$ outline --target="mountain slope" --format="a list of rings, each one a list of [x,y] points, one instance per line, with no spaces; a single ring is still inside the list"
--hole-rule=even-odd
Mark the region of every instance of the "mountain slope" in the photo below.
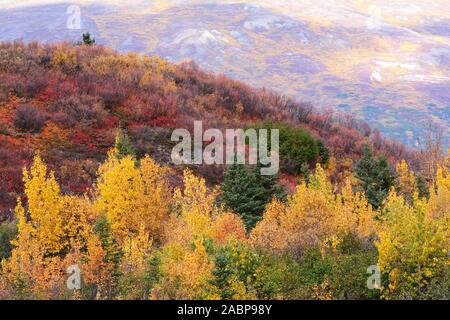
[[[103,161],[120,129],[127,131],[140,156],[148,154],[161,163],[171,164],[172,133],[175,128],[192,129],[194,120],[202,120],[204,130],[211,128],[245,128],[265,120],[278,121],[306,129],[314,137],[323,141],[334,159],[332,173],[334,182],[341,182],[345,177],[342,172],[349,169],[360,156],[364,144],[371,143],[376,152],[386,154],[392,163],[405,158],[414,166],[417,155],[400,144],[384,140],[376,130],[372,132],[367,125],[346,117],[332,117],[327,113],[316,111],[308,104],[296,102],[266,90],[257,90],[241,82],[204,72],[190,62],[175,66],[157,57],[141,57],[135,54],[119,54],[102,46],[72,46],[61,44],[44,45],[36,43],[25,45],[17,42],[0,44],[0,145],[0,212],[8,213],[23,188],[21,176],[23,166],[29,164],[34,154],[38,151],[55,171],[65,193],[83,193],[93,182],[99,163]],[[205,165],[193,168],[212,184],[220,182],[223,167]],[[318,159],[311,159],[311,168]],[[173,169],[178,172],[182,167],[178,166]]]
[[[26,40],[52,41],[66,39],[72,42],[78,41],[81,32],[88,30],[102,43],[122,51],[134,51],[159,55],[174,62],[192,58],[203,68],[248,82],[256,87],[269,87],[304,101],[309,101],[319,108],[329,108],[337,112],[349,112],[388,135],[414,146],[426,126],[441,127],[448,146],[450,136],[450,85],[449,62],[450,48],[448,6],[445,1],[417,2],[394,1],[387,5],[377,1],[370,1],[365,7],[353,1],[258,1],[258,4],[227,1],[133,1],[129,2],[107,1],[100,6],[91,1],[81,1],[82,26],[80,30],[67,30],[66,25],[68,4],[51,0],[52,4],[30,7],[30,1],[23,1],[0,10],[1,40],[21,39]]]

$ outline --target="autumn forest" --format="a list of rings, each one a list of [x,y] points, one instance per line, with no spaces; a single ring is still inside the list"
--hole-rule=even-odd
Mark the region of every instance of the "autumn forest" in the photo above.
[[[443,151],[439,135],[431,133],[423,138],[420,149],[413,149],[383,137],[379,131],[345,113],[336,113],[329,109],[316,110],[310,103],[297,101],[266,88],[256,89],[242,82],[204,71],[190,60],[175,65],[159,57],[129,53],[123,54],[86,40],[82,44],[58,43],[53,44],[6,42],[0,44],[0,299],[97,299],[101,300],[182,299],[278,299],[282,300],[317,299],[449,299],[450,191],[450,154]],[[178,127],[192,131],[195,120],[202,120],[204,128],[274,128],[280,131],[280,173],[275,176],[260,176],[259,165],[174,165],[171,161],[171,132]],[[68,285],[68,268],[81,274],[81,285],[74,288]]]

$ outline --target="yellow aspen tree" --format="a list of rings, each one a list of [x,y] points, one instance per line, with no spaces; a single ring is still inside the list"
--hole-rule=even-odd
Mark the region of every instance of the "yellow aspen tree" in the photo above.
[[[275,253],[279,253],[289,249],[288,236],[289,231],[285,227],[283,221],[287,216],[287,211],[285,205],[275,199],[267,206],[263,216],[263,220],[258,223],[251,233],[250,237],[250,241],[253,245]]]
[[[214,235],[213,221],[218,216],[218,210],[214,204],[216,195],[216,192],[209,192],[204,179],[196,177],[190,170],[184,170],[184,188],[182,192],[179,188],[175,190],[174,199],[175,205],[177,209],[171,219],[165,232],[166,237],[166,241],[173,241],[185,245],[190,245],[194,239],[201,238],[205,239],[207,238],[212,239]]]
[[[29,171],[24,168],[25,195],[28,201],[28,216],[19,198],[16,210],[16,215],[18,219],[18,238],[12,242],[15,247],[9,260],[5,264],[5,276],[9,278],[10,288],[18,288],[17,283],[22,283],[24,287],[36,299],[60,298],[64,294],[66,286],[65,280],[66,276],[65,272],[69,262],[81,263],[81,252],[86,246],[86,242],[92,232],[91,221],[93,215],[91,202],[86,198],[60,195],[59,187],[54,177],[53,173],[47,174],[47,168],[38,154]]]
[[[376,243],[379,254],[378,263],[383,273],[387,275],[389,281],[383,288],[382,293],[384,298],[404,299],[431,298],[433,293],[428,290],[429,286],[436,284],[435,280],[441,281],[449,267],[448,248],[449,242],[448,223],[443,219],[437,219],[431,214],[424,213],[424,200],[418,202],[412,206],[406,203],[402,195],[397,195],[395,191],[391,191],[386,203],[378,235],[379,239]],[[444,214],[448,217],[448,211]]]
[[[95,202],[95,207],[101,214],[105,214],[111,225],[111,229],[119,241],[123,242],[127,237],[131,237],[138,232],[139,225],[139,216],[138,211],[143,209],[142,205],[139,201],[143,187],[143,182],[138,168],[136,168],[134,159],[128,156],[120,160],[116,158],[110,153],[106,162],[99,168],[99,177],[97,185],[98,195]]]
[[[68,252],[73,241],[82,242],[90,231],[90,224],[94,214],[91,202],[87,198],[61,195],[59,186],[54,177],[53,171],[47,174],[47,168],[39,155],[37,155],[29,171],[24,168],[25,195],[27,199],[30,224],[35,228],[35,235],[46,255],[47,254],[54,255]]]
[[[164,247],[162,253],[160,272],[161,272],[161,281],[152,289],[152,297],[155,299],[220,299],[220,296],[216,288],[211,284],[213,277],[212,272],[214,265],[212,258],[209,256],[201,239],[196,239],[193,244],[193,248],[187,250],[179,244],[175,243],[169,244]]]
[[[91,219],[93,215],[93,210],[91,202],[86,198],[71,196],[63,196],[59,199],[61,203],[60,212],[63,218],[63,229],[64,235],[62,239],[64,248],[68,251],[77,250],[85,246],[86,242],[92,231],[92,225],[93,221]]]
[[[31,224],[27,221],[24,209],[19,198],[15,211],[18,222],[18,238],[12,241],[14,248],[9,259],[2,261],[2,282],[11,297],[24,298],[32,298],[31,294],[34,286],[35,281],[36,269],[40,274],[43,270],[43,252],[35,236],[35,230]]]
[[[337,230],[341,231],[345,233],[356,233],[356,229],[358,222],[358,206],[357,199],[353,192],[351,183],[349,178],[347,178],[344,186],[342,189],[342,195],[338,195],[338,204],[341,204],[336,212],[335,219],[335,223]]]
[[[124,272],[131,273],[139,273],[143,272],[146,266],[147,258],[151,252],[152,248],[152,240],[148,232],[145,231],[145,227],[142,225],[138,233],[135,237],[130,239],[124,244],[123,249],[123,255],[124,253],[122,264]]]
[[[61,261],[59,257],[45,257],[45,251],[37,236],[38,233],[31,223],[27,221],[22,203],[19,198],[16,208],[16,215],[18,219],[18,237],[12,243],[15,247],[9,260],[2,261],[2,278],[11,296],[23,299],[60,299],[64,288],[62,284],[63,274]]]
[[[34,227],[32,221],[27,221],[23,207],[19,199],[16,209],[16,215],[19,219],[18,226],[18,237],[12,242],[15,247],[9,260],[5,261],[2,268],[3,272],[2,278],[8,283],[8,287],[19,296],[26,297],[25,292],[28,292],[29,298],[38,299],[59,299],[64,295],[66,284],[65,282],[66,278],[65,270],[69,266],[68,262],[74,260],[74,253],[80,251],[85,244],[85,237],[88,236],[90,229],[83,217],[82,211],[78,211],[78,206],[67,205],[63,200],[62,212],[69,210],[71,219],[67,220],[68,224],[64,224],[64,229],[67,233],[61,240],[59,244],[64,242],[68,245],[59,247],[65,250],[66,257],[48,255],[48,252],[39,238],[39,227]],[[82,259],[78,253],[78,259],[75,263],[80,263]],[[72,199],[72,197],[68,197],[64,200]]]
[[[215,203],[216,192],[208,190],[204,179],[196,177],[191,171],[187,170],[184,173],[184,190],[177,189],[174,194],[175,210],[166,229],[166,242],[162,249],[160,266],[161,278],[152,291],[153,298],[164,299],[220,299],[219,291],[211,283],[213,278],[212,271],[214,267],[213,252],[207,251],[213,249],[213,245],[222,243],[233,237],[240,238],[245,237],[245,228],[241,219],[230,212],[221,214]]]
[[[50,254],[56,254],[60,252],[64,246],[61,240],[64,235],[64,229],[63,218],[61,214],[60,188],[55,179],[53,172],[47,173],[47,168],[39,155],[36,155],[33,163],[29,171],[24,168],[23,172],[24,176],[25,192],[28,202],[28,210],[31,222],[36,228],[36,236],[44,251]]]
[[[359,192],[353,192],[351,182],[348,177],[342,191],[342,196],[338,197],[340,203],[340,198],[342,198],[342,206],[336,212],[336,228],[345,233],[352,233],[356,235],[361,239],[366,238],[372,235],[376,232],[376,224],[375,217],[377,216],[377,212],[373,210],[371,206],[368,202],[363,193]]]
[[[308,247],[320,247],[324,241],[327,241],[335,235],[337,230],[335,221],[336,211],[340,209],[333,192],[333,188],[321,166],[317,165],[315,174],[311,179],[309,185],[303,182],[298,186],[294,195],[289,198],[287,206],[283,209],[283,205],[275,201],[269,206],[265,213],[262,221],[258,223],[252,234],[252,239],[259,246],[277,251],[285,251],[289,250],[296,253]]]
[[[339,209],[333,192],[333,188],[321,166],[317,165],[315,174],[308,186],[303,183],[299,186],[296,192],[290,200],[289,205],[287,209],[289,218],[285,221],[287,229],[291,231],[288,238],[291,246],[301,248],[318,245],[323,241],[336,233],[334,217],[336,213]],[[299,233],[299,237],[293,234],[294,233]]]
[[[110,223],[113,233],[117,238],[120,243],[124,243],[127,238],[132,238],[137,235],[142,224],[145,226],[145,230],[151,234],[152,238],[156,239],[160,239],[160,230],[166,219],[171,196],[169,188],[164,179],[165,170],[161,167],[155,164],[149,157],[145,157],[141,162],[140,168],[136,166],[135,161],[132,157],[128,156],[118,160],[111,151],[105,164],[102,165],[99,171],[100,176],[97,185],[97,197],[94,205],[97,211],[101,214],[105,214]]]
[[[152,240],[148,232],[146,232],[144,226],[142,225],[138,234],[138,235],[124,243],[123,252],[123,257],[121,263],[121,271],[123,275],[121,278],[119,299],[146,299],[148,295],[147,283],[145,278],[148,265],[148,259],[152,251]]]
[[[431,225],[431,231],[434,236],[434,241],[438,242],[442,252],[442,266],[447,274],[447,285],[449,284],[450,270],[450,260],[449,256],[450,240],[450,171],[448,166],[446,167],[438,167],[436,177],[436,185],[434,190],[432,189],[430,193],[430,198],[425,207],[425,217],[424,222]]]
[[[267,206],[262,220],[254,229],[251,234],[251,242],[255,245],[270,251],[279,253],[285,251],[299,252],[308,247],[316,247],[321,248],[329,246],[335,247],[340,243],[342,236],[351,233],[362,239],[367,238],[376,232],[375,219],[377,212],[373,210],[361,192],[353,193],[350,178],[347,178],[346,183],[342,190],[342,194],[335,195],[332,184],[328,180],[324,171],[319,164],[309,184],[301,183],[285,205],[275,200]]]
[[[96,294],[95,299],[99,300],[108,299],[111,295],[111,284],[112,282],[110,273],[111,265],[106,260],[107,253],[103,248],[99,237],[92,233],[87,240],[87,250],[86,257],[80,267],[82,272],[83,285],[88,286],[96,286]]]
[[[143,224],[154,240],[160,240],[164,222],[168,219],[168,209],[171,204],[172,194],[166,178],[167,169],[159,165],[152,159],[148,156],[145,156],[140,163],[140,168],[145,187],[144,192],[146,196],[146,203],[147,209],[141,217],[141,225]]]
[[[405,160],[403,160],[396,165],[396,169],[398,176],[398,189],[397,191],[401,193],[406,198],[404,199],[412,200],[416,191],[416,181],[414,173],[410,171],[408,166]]]
[[[435,181],[436,181],[435,186],[430,186],[430,198],[427,204],[426,213],[427,218],[430,219],[448,218],[450,214],[450,170],[446,167],[438,167],[436,176]]]

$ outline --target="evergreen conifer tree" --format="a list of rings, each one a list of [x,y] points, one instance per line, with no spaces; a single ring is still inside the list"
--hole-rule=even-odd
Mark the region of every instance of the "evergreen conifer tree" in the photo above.
[[[116,138],[115,143],[115,154],[118,159],[122,159],[126,156],[132,156],[135,160],[136,158],[136,151],[128,136],[125,132],[121,131],[120,131]]]
[[[87,33],[83,33],[82,38],[83,36],[83,43],[81,44],[88,45],[94,45],[96,42],[95,38],[91,38],[91,36],[89,32],[85,32]]]
[[[266,204],[270,202],[273,197],[283,198],[284,192],[282,188],[276,185],[277,175],[267,176],[261,175],[261,166],[259,165],[252,169],[247,168],[241,164],[233,164],[226,170],[222,187],[222,202],[228,210],[229,209],[241,216],[247,229],[251,230],[262,217]]]
[[[416,179],[416,183],[419,195],[420,198],[424,198],[424,197],[428,199],[430,196],[429,189],[427,185],[426,181],[422,175],[418,175]]]
[[[363,151],[363,156],[356,164],[355,168],[356,178],[359,180],[368,201],[374,208],[379,208],[389,193],[390,189],[394,184],[394,177],[388,164],[387,160],[384,156],[380,156],[376,159],[373,158],[372,152],[369,146],[365,144]]]

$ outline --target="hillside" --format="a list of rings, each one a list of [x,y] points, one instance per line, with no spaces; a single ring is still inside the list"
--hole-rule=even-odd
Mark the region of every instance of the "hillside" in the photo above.
[[[351,118],[315,110],[310,104],[295,101],[267,90],[260,90],[222,75],[215,75],[201,70],[193,63],[172,64],[156,56],[141,56],[135,53],[122,54],[95,44],[86,35],[80,44],[0,43],[0,299],[39,300],[232,300],[449,299],[450,157],[442,155],[440,143],[431,143],[422,154],[385,139],[367,125]],[[259,166],[174,165],[171,161],[172,131],[182,128],[192,131],[194,120],[203,121],[203,128],[277,128],[280,136],[280,175],[262,175]]]
[[[29,164],[37,150],[55,172],[64,192],[79,194],[85,192],[94,180],[99,163],[105,159],[107,150],[113,146],[114,140],[120,129],[128,133],[139,157],[148,154],[161,163],[171,164],[170,154],[173,144],[169,139],[174,128],[192,129],[194,120],[202,120],[204,128],[244,128],[264,121],[281,122],[306,129],[315,139],[321,140],[330,151],[334,165],[333,182],[343,182],[346,170],[350,170],[361,154],[363,144],[371,143],[376,154],[385,154],[392,165],[400,159],[406,159],[413,167],[417,167],[418,154],[401,145],[382,138],[378,131],[372,131],[368,125],[354,120],[350,117],[337,117],[329,113],[316,111],[310,104],[295,101],[267,90],[259,90],[221,75],[215,75],[203,71],[191,63],[175,65],[157,57],[140,56],[136,54],[120,54],[101,46],[75,46],[64,44],[45,45],[36,43],[27,45],[18,42],[0,44],[0,207],[3,217],[10,215],[10,210],[15,204],[16,196],[22,192],[22,166]],[[211,184],[220,183],[223,168],[206,166],[193,168]],[[313,168],[318,158],[308,158],[309,167]],[[180,174],[182,168],[176,168]]]
[[[333,1],[235,1],[231,0],[211,1],[118,1],[108,0],[100,4],[87,0],[70,1],[70,5],[79,4],[82,24],[80,30],[67,29],[69,2],[54,0],[34,2],[28,0],[21,6],[22,1],[13,1],[0,5],[0,40],[11,41],[15,40],[52,42],[66,40],[75,43],[83,31],[90,31],[100,43],[122,52],[132,51],[160,56],[174,63],[192,58],[203,69],[226,75],[259,88],[265,87],[276,90],[299,100],[313,103],[318,109],[331,110],[336,113],[351,113],[356,119],[365,121],[388,137],[396,139],[416,148],[427,127],[441,128],[444,133],[444,149],[449,146],[450,129],[449,98],[450,75],[449,71],[449,23],[448,6],[445,1],[412,1],[400,0],[385,2],[373,0],[362,3],[347,0]]]

